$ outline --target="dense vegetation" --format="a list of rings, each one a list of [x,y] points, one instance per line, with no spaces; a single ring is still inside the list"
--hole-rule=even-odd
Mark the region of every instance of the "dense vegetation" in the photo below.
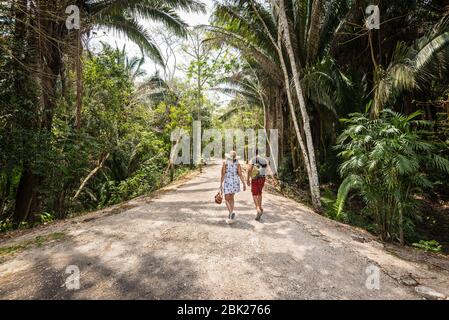
[[[81,211],[99,208],[120,202],[156,189],[187,169],[179,168],[169,176],[167,172],[171,147],[170,134],[174,127],[191,125],[193,108],[189,90],[180,86],[170,91],[158,75],[146,77],[141,68],[145,58],[126,57],[126,48],[118,49],[105,44],[94,54],[86,45],[95,27],[109,28],[122,34],[139,45],[144,53],[157,63],[162,64],[162,55],[146,30],[140,24],[139,17],[163,22],[172,33],[180,37],[187,37],[187,27],[174,10],[203,10],[203,6],[194,1],[144,1],[76,1],[81,10],[81,29],[68,30],[65,24],[67,15],[64,10],[72,2],[58,1],[21,1],[1,1],[1,67],[0,98],[1,104],[0,151],[0,218],[2,230],[47,221]]]
[[[438,240],[447,243],[448,210],[422,211],[423,203],[447,203],[449,163],[448,106],[449,26],[448,7],[441,1],[379,1],[313,0],[242,1],[232,0],[217,5],[211,30],[217,42],[227,44],[239,52],[244,62],[243,67],[230,83],[267,110],[265,116],[266,127],[280,129],[281,166],[279,172],[281,181],[310,190],[310,202],[317,210],[326,212],[329,216],[366,227],[390,241],[426,243],[428,233],[420,233],[417,229],[439,229]],[[367,28],[365,10],[371,4],[379,5],[381,22],[380,29]]]
[[[203,11],[205,6],[193,0],[139,1],[75,1],[81,12],[81,30],[68,30],[65,26],[65,9],[70,1],[1,1],[0,102],[0,229],[68,216],[72,213],[108,206],[154,190],[165,184],[174,175],[188,169],[170,167],[171,131],[176,128],[191,130],[192,120],[203,120],[203,127],[280,129],[278,178],[281,186],[306,191],[306,200],[318,211],[336,219],[362,226],[381,236],[383,240],[411,243],[430,251],[440,251],[439,242],[448,247],[449,213],[447,209],[449,178],[449,7],[444,1],[290,0],[225,0],[216,2],[209,25],[191,31],[178,15],[178,11]],[[167,60],[141,23],[142,19],[162,22],[169,32],[183,40],[182,50],[190,57],[185,78],[158,74],[146,76],[141,68],[147,58],[162,66]],[[105,45],[98,52],[91,52],[87,44],[98,28],[117,31],[141,47],[145,58],[126,57],[126,50]],[[366,27],[366,8],[372,4],[379,5],[381,24],[379,29]],[[216,90],[230,95],[232,100],[223,111],[207,93]]]

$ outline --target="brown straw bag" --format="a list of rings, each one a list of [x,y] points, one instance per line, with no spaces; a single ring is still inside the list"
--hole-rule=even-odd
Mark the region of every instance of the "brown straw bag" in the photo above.
[[[215,203],[220,204],[221,204],[223,199],[222,195],[222,191],[220,188],[218,192],[215,196]]]

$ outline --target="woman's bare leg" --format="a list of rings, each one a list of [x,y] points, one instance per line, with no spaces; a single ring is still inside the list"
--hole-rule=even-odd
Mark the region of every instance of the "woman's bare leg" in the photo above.
[[[231,200],[233,200],[233,195],[227,194],[229,195],[225,195],[225,200],[227,208],[229,212],[230,215],[233,211],[233,202],[231,206]]]

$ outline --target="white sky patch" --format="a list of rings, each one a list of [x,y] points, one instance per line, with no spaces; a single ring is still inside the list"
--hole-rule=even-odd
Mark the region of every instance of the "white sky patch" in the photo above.
[[[96,30],[97,33],[89,43],[89,48],[95,52],[101,48],[101,42],[105,42],[109,44],[114,48],[117,46],[121,49],[125,44],[127,55],[130,57],[136,56],[140,58],[142,54],[139,47],[131,41],[122,36],[113,34],[113,31]],[[191,27],[204,24],[208,24],[212,11],[214,3],[214,0],[201,0],[206,6],[206,13],[179,12],[180,17]],[[157,66],[151,59],[147,57],[143,69],[150,75],[154,74],[156,70],[162,71],[161,67]],[[161,23],[142,21],[145,28],[151,32],[158,28],[165,28]],[[183,64],[189,64],[189,59],[182,52],[179,47],[176,62],[178,65]],[[155,32],[154,37],[160,48],[160,50],[163,54],[167,51],[167,47]],[[185,76],[181,70],[177,70],[177,77],[183,78]],[[170,59],[168,62],[169,68],[173,68],[174,64],[174,59]]]

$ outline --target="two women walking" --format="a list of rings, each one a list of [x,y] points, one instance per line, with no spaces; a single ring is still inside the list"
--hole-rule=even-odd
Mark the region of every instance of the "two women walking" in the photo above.
[[[266,169],[268,165],[268,161],[258,155],[258,151],[256,149],[256,156],[250,161],[246,182],[244,178],[241,166],[237,159],[237,154],[235,151],[231,151],[228,158],[223,164],[221,171],[221,177],[220,190],[224,195],[226,204],[228,211],[228,216],[227,223],[231,224],[235,222],[234,202],[235,204],[234,196],[241,191],[240,186],[240,181],[243,185],[243,191],[246,191],[246,185],[251,188],[253,198],[257,213],[256,220],[259,221],[263,213],[262,202],[262,193],[265,182]]]

